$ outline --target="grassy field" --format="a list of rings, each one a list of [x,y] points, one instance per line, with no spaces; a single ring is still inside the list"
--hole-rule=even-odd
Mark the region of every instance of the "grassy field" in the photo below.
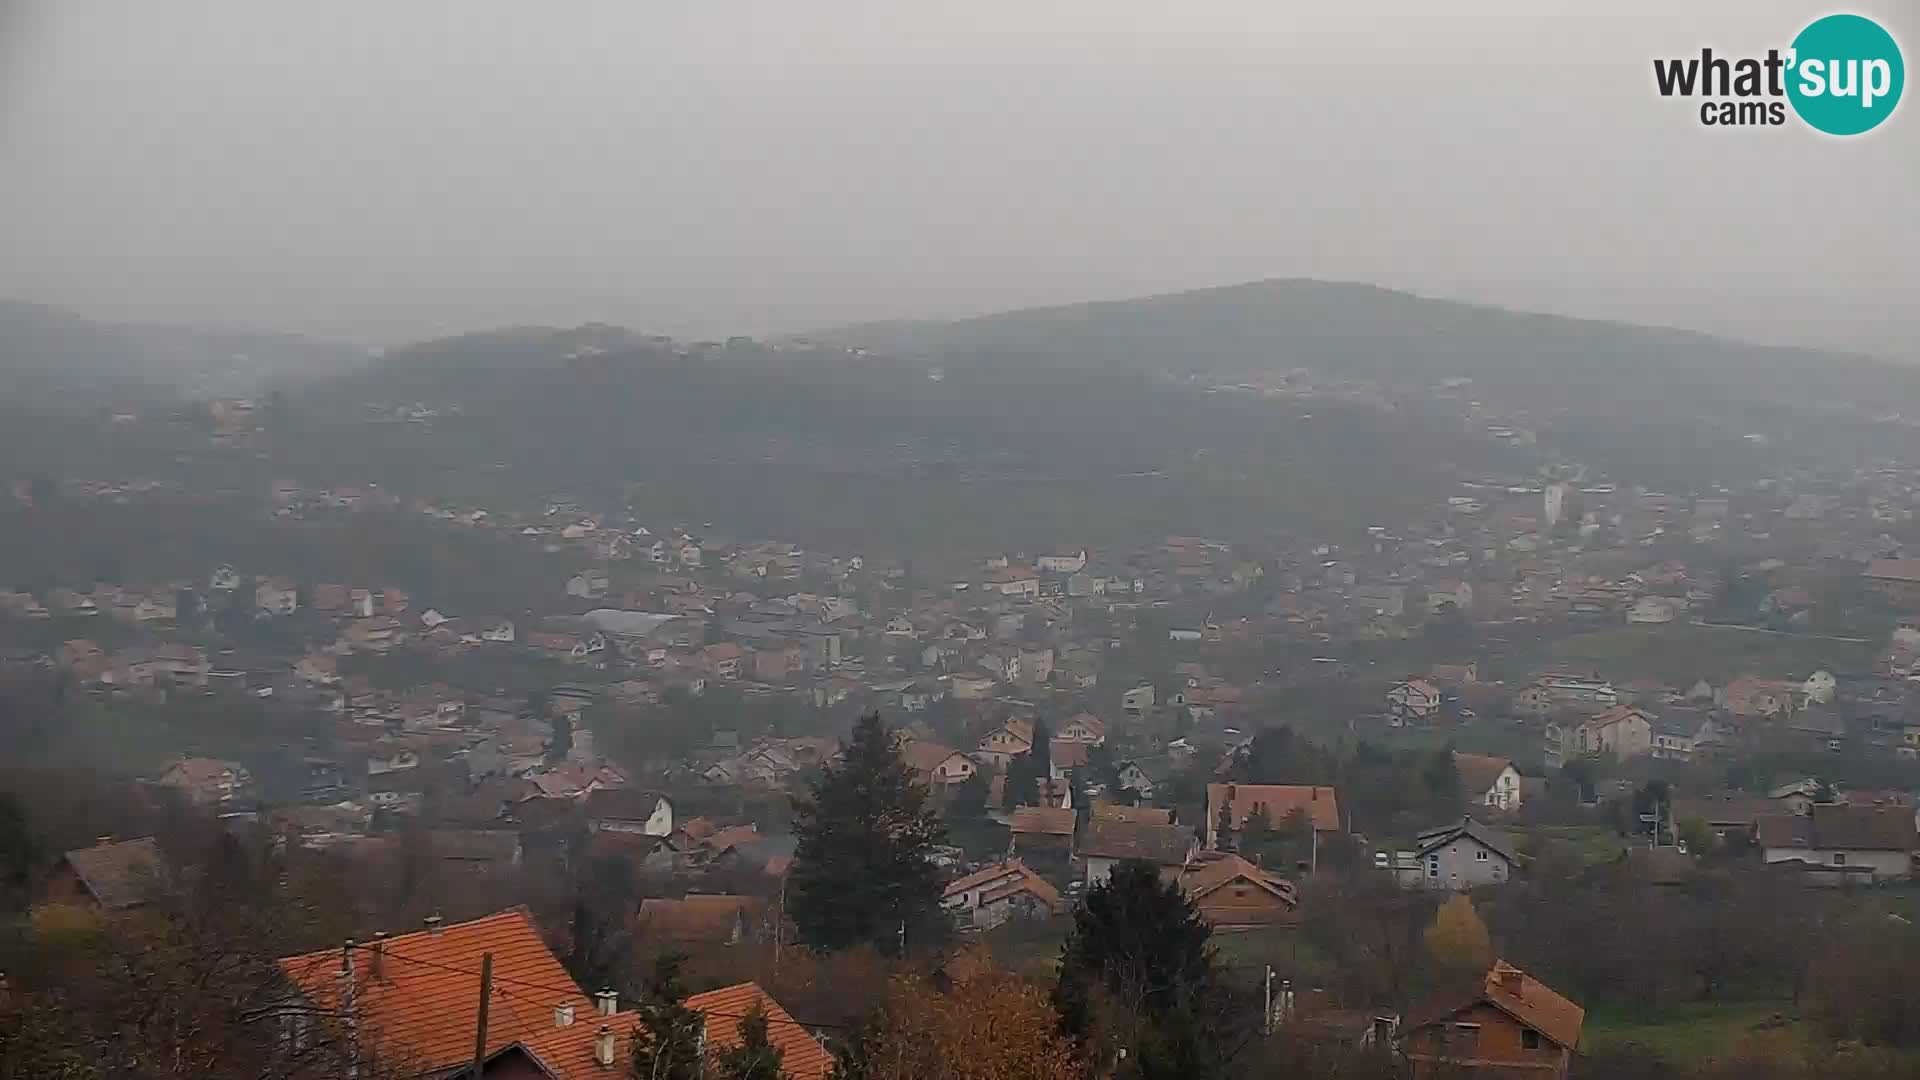
[[[1697,1003],[1665,1008],[1658,1017],[1593,1010],[1588,1014],[1581,1042],[1583,1052],[1625,1043],[1642,1044],[1677,1062],[1692,1062],[1726,1055],[1742,1040],[1763,1027],[1772,1027],[1784,1018],[1790,1031],[1804,1033],[1803,1025],[1794,1017],[1791,1004],[1783,1000],[1734,1003]]]
[[[1819,667],[1845,673],[1869,670],[1875,647],[1872,643],[1852,643],[1817,637],[1685,624],[1669,624],[1657,626],[1625,626],[1575,635],[1554,643],[1550,654],[1555,663],[1574,668],[1590,668],[1611,679],[1653,678],[1677,685],[1703,678],[1718,683],[1746,673],[1779,678],[1793,673],[1803,677]]]
[[[1557,848],[1570,851],[1585,865],[1615,862],[1626,849],[1625,841],[1610,829],[1597,826],[1537,826],[1509,830],[1514,842],[1538,858]]]

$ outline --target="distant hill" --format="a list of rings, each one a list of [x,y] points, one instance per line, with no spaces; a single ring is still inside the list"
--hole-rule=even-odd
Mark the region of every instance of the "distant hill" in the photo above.
[[[112,323],[88,319],[56,307],[0,300],[0,392],[16,403],[53,404],[89,407],[256,393],[271,383],[332,376],[366,360],[364,352],[353,348],[283,335],[211,328]]]
[[[1306,410],[1124,370],[1015,370],[988,364],[931,377],[928,367],[893,356],[779,349],[741,340],[694,349],[608,326],[570,328],[517,328],[428,342],[393,351],[365,369],[310,388],[292,399],[301,427],[275,436],[276,466],[302,476],[301,461],[322,462],[348,476],[387,475],[397,489],[486,494],[625,492],[645,521],[717,522],[723,530],[902,552],[1163,537],[1177,531],[1256,537],[1289,528],[1328,528],[1399,519],[1427,504],[1452,471],[1531,467],[1445,419],[1327,401]],[[369,405],[419,403],[433,415],[418,423],[365,423]]]
[[[1119,301],[1031,309],[947,322],[892,322],[848,327],[810,335],[821,340],[957,363],[995,363],[1069,370],[1235,373],[1311,368],[1319,373],[1427,384],[1448,377],[1470,377],[1557,406],[1582,409],[1651,406],[1664,410],[1733,404],[1799,404],[1818,399],[1884,404],[1920,412],[1920,370],[1858,356],[1753,345],[1682,331],[1530,313],[1428,298],[1367,285],[1290,278]]]

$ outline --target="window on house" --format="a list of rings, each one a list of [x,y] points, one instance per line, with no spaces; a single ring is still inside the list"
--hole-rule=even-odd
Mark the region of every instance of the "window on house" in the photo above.
[[[1521,1043],[1523,1048],[1531,1050],[1539,1049],[1541,1045],[1541,1037],[1539,1032],[1530,1028],[1522,1030]]]
[[[1477,862],[1487,862],[1489,859],[1489,854],[1486,850],[1482,849],[1476,851],[1475,856]]]
[[[1832,864],[1836,866],[1842,866],[1846,865],[1846,854],[1842,852],[1836,852],[1831,856]]]

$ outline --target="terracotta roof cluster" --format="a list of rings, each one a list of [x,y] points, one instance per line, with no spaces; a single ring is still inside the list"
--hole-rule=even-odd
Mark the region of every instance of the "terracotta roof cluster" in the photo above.
[[[384,1058],[427,1072],[472,1061],[479,978],[483,954],[493,954],[493,989],[489,1000],[488,1053],[516,1042],[528,1042],[555,1029],[554,1009],[570,1005],[578,1017],[588,1017],[594,1008],[544,942],[525,909],[517,908],[472,921],[393,937],[380,942],[287,957],[279,962],[284,973],[318,1009],[341,1011],[349,984],[361,1029]]]
[[[1335,789],[1331,787],[1303,785],[1264,785],[1213,783],[1207,786],[1207,822],[1219,821],[1221,808],[1231,807],[1233,827],[1241,829],[1256,806],[1263,808],[1275,825],[1279,825],[1297,809],[1305,809],[1317,832],[1338,832],[1342,828]]]
[[[739,1024],[756,1006],[768,1017],[768,1040],[782,1052],[781,1074],[789,1080],[824,1080],[832,1069],[832,1060],[822,1044],[756,984],[744,983],[689,997],[684,1005],[704,1015],[706,1048],[710,1053],[739,1045]],[[634,1037],[643,1030],[637,1011],[578,1014],[570,1025],[552,1027],[517,1044],[552,1080],[602,1080],[625,1075]],[[610,1037],[613,1065],[602,1065],[595,1054],[595,1043],[604,1034]]]
[[[65,853],[65,862],[72,868],[87,891],[103,909],[122,910],[148,902],[166,881],[166,867],[155,840],[149,837],[117,842],[107,842]]]

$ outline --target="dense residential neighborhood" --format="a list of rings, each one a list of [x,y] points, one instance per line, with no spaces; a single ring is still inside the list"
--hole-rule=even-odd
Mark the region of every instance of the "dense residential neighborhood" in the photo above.
[[[615,1066],[711,994],[766,1017],[794,1076],[855,1052],[838,1032],[918,1001],[920,1028],[968,993],[1020,995],[1116,934],[1111,903],[1184,917],[1247,1008],[1222,1009],[1260,1032],[1241,1053],[1283,1069],[1330,1055],[1413,1076],[1460,1068],[1613,1076],[1632,1032],[1697,1032],[1702,1001],[1747,1025],[1703,1036],[1732,1047],[1780,1030],[1819,1045],[1902,1043],[1899,1024],[1864,1007],[1845,972],[1895,957],[1920,846],[1920,465],[1830,457],[1682,477],[1590,464],[1534,403],[1465,377],[1409,382],[1288,368],[1229,376],[1157,371],[1156,402],[1304,422],[1316,411],[1413,421],[1472,452],[1422,480],[1401,512],[1343,526],[1304,515],[1248,521],[1182,511],[1171,529],[1117,524],[1080,504],[1034,544],[1035,507],[917,534],[847,530],[821,490],[779,513],[696,513],[648,482],[441,484],[406,466],[408,454],[483,453],[460,395],[333,401],[326,424],[407,454],[349,469],[294,450],[298,410],[237,396],[100,416],[110,437],[169,447],[180,467],[111,479],[90,465],[9,475],[0,520],[22,554],[0,568],[0,686],[17,733],[21,819],[96,821],[36,838],[15,896],[21,910],[127,921],[186,901],[210,878],[204,827],[218,830],[305,913],[271,950],[333,973],[301,983],[317,1011],[341,1014],[342,972],[369,979],[355,1003],[391,1002],[396,1033],[438,1007],[377,990],[417,947],[471,983],[487,953],[552,999],[487,1037],[486,1075],[572,1077]],[[586,327],[560,336],[571,379],[617,355],[646,384],[734,364],[881,363],[861,348],[795,340],[702,343]],[[870,813],[913,838],[914,856],[878,863],[829,843],[832,796],[905,800]],[[914,461],[914,480],[994,491],[1007,477]],[[447,1069],[464,1060],[451,1035],[404,1049]],[[726,1015],[710,1042],[761,1051]],[[76,816],[60,792],[70,786],[110,812]],[[686,448],[688,476],[731,451]],[[851,979],[858,1008],[821,989]],[[870,891],[901,907],[865,911]]]
[[[312,993],[337,994],[335,972],[386,972],[419,948],[463,970],[509,946],[483,926],[535,934],[526,917],[483,910],[501,880],[618,880],[631,901],[622,935],[710,955],[781,949],[798,937],[784,905],[799,846],[788,801],[847,763],[843,735],[854,717],[876,712],[944,830],[937,909],[962,940],[1048,933],[1128,865],[1148,866],[1216,934],[1239,939],[1288,986],[1271,1022],[1354,1048],[1392,1049],[1416,1076],[1450,1054],[1564,1075],[1582,1046],[1580,1007],[1505,961],[1489,958],[1480,995],[1429,1013],[1386,995],[1325,1001],[1295,958],[1339,882],[1376,880],[1418,898],[1538,889],[1533,879],[1573,857],[1648,881],[1680,882],[1743,865],[1820,893],[1904,887],[1920,854],[1913,768],[1920,729],[1909,669],[1920,670],[1920,615],[1885,518],[1917,489],[1884,471],[1864,480],[1874,515],[1806,514],[1786,486],[1688,503],[1610,484],[1483,485],[1424,520],[1343,542],[1292,537],[1250,546],[1179,534],[1145,546],[990,554],[928,574],[882,556],[645,520],[638,506],[592,506],[562,495],[526,511],[276,480],[257,506],[274,528],[414,522],[556,570],[551,591],[490,608],[378,575],[331,577],[217,548],[187,577],[20,583],[0,597],[9,679],[62,689],[79,732],[108,714],[168,732],[192,711],[227,719],[171,746],[148,738],[135,795],[185,805],[301,859],[326,859],[373,879],[400,865],[436,880],[495,884],[434,894],[468,921],[285,962],[315,971]],[[626,1051],[639,1015],[575,989],[549,1020],[489,1035],[488,1074],[572,1076]],[[70,849],[39,889],[44,902],[134,911],[179,874],[150,836]],[[53,496],[17,487],[15,513],[115,504],[159,511],[189,494],[149,484],[67,483]],[[751,983],[717,990],[786,1017],[790,1070],[829,1051]],[[1769,555],[1755,540],[1788,529],[1819,537],[1812,555]],[[509,947],[536,967],[504,977],[573,985],[533,943]],[[428,1004],[397,990],[380,997],[398,1039]],[[462,1061],[469,1048],[450,1039],[408,1052]],[[125,769],[127,746],[99,749]]]

